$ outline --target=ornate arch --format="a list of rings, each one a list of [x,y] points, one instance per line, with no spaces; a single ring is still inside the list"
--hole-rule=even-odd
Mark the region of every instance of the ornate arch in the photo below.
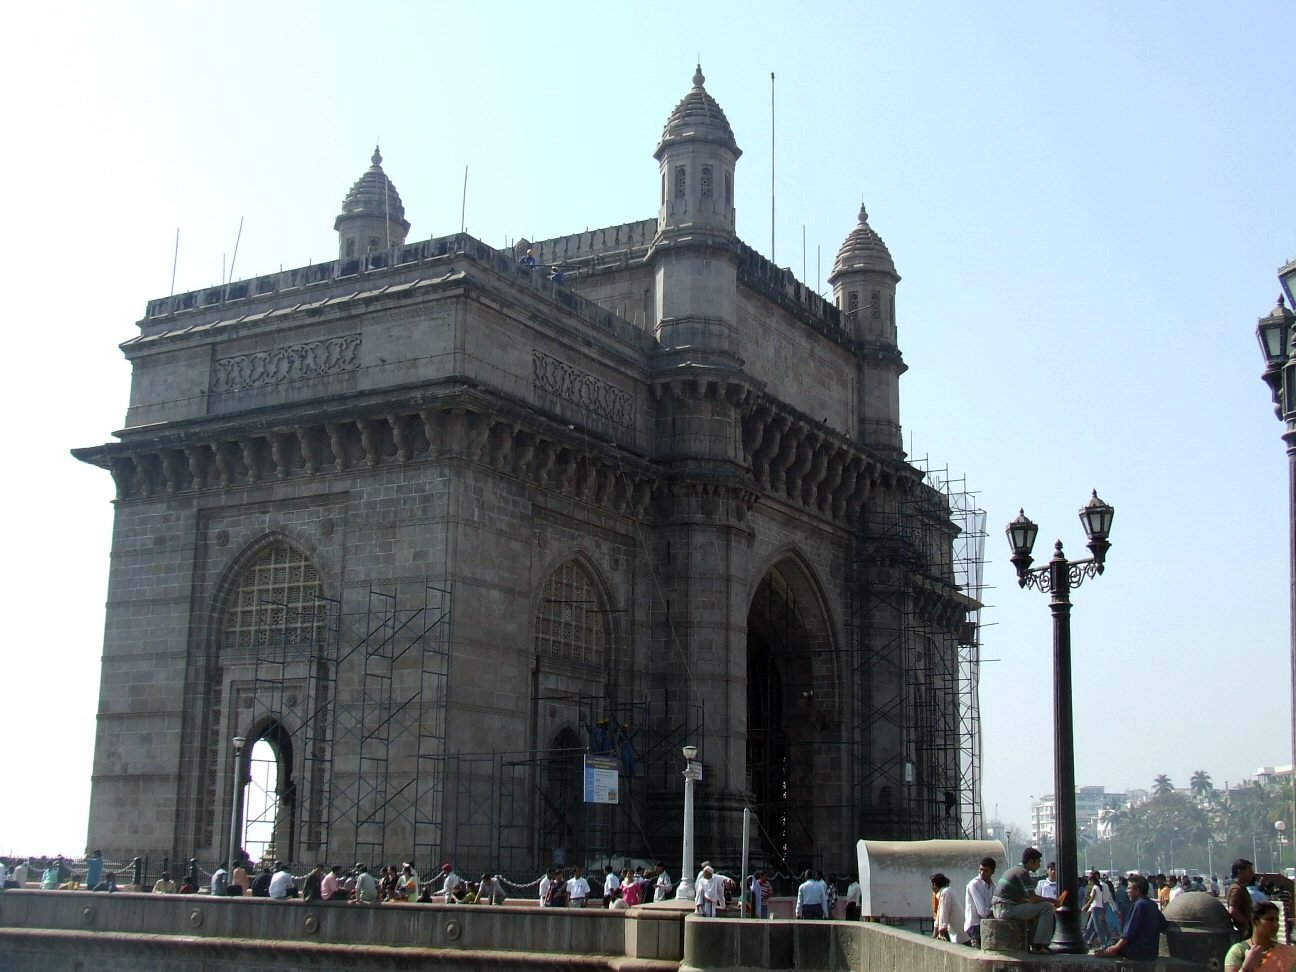
[[[582,550],[551,562],[539,586],[533,605],[533,646],[539,664],[554,663],[583,668],[590,674],[608,675],[616,671],[618,661],[616,648],[619,625],[616,621],[609,587],[598,568]]]
[[[322,648],[327,631],[327,600],[324,580],[313,552],[304,544],[278,530],[266,532],[244,546],[224,567],[209,604],[205,672],[195,688],[201,700],[207,732],[202,748],[204,770],[196,798],[202,844],[222,847],[228,837],[225,831],[233,795],[229,791],[230,774],[235,770],[231,738],[242,733],[248,740],[237,779],[245,780],[251,749],[256,739],[266,736],[264,717],[254,726],[240,725],[240,715],[230,708],[235,700],[225,698],[228,670],[241,671],[245,680],[253,677],[259,656],[275,654],[284,659],[307,657],[310,652]],[[277,790],[295,807],[295,786],[290,727],[275,719],[275,739],[281,774],[288,774]],[[292,835],[286,834],[285,852],[292,846]]]

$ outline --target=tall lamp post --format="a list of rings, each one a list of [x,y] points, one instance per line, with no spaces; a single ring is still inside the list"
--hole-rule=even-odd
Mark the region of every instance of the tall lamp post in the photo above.
[[[1283,869],[1282,847],[1285,837],[1286,821],[1279,820],[1275,822],[1274,827],[1277,833],[1278,857],[1278,873],[1282,873]]]
[[[685,783],[682,860],[680,879],[676,887],[676,900],[694,901],[695,893],[693,865],[694,861],[694,783],[701,778],[701,763],[696,759],[698,752],[697,747],[689,745],[682,748],[682,753],[686,761],[686,767],[683,774]]]
[[[246,738],[242,736],[237,736],[232,739],[234,754],[232,776],[229,842],[226,865],[227,882],[231,880],[234,868],[235,849],[238,844],[239,788],[241,777],[242,755],[246,742]]]
[[[1114,508],[1098,498],[1094,491],[1091,499],[1079,512],[1092,557],[1071,562],[1064,554],[1061,539],[1056,542],[1052,558],[1042,567],[1031,569],[1032,551],[1039,529],[1023,512],[1006,528],[1020,588],[1030,587],[1049,595],[1053,624],[1054,677],[1055,831],[1058,890],[1066,898],[1059,909],[1051,948],[1053,952],[1082,954],[1088,951],[1082,935],[1079,891],[1077,879],[1077,851],[1070,627],[1071,591],[1086,579],[1103,574]]]
[[[1289,544],[1290,576],[1289,606],[1292,706],[1291,725],[1293,766],[1296,766],[1296,341],[1292,340],[1293,325],[1296,321],[1291,307],[1296,307],[1296,258],[1279,268],[1278,275],[1285,297],[1281,294],[1273,311],[1258,321],[1257,335],[1265,360],[1265,370],[1262,377],[1270,389],[1276,415],[1285,422],[1282,438],[1286,446],[1289,477]],[[1293,818],[1296,822],[1296,786],[1293,786]]]

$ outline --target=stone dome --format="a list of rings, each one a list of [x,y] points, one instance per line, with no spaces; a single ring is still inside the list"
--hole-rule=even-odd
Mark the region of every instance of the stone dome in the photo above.
[[[723,110],[704,88],[705,79],[699,64],[692,79],[693,87],[679,103],[668,118],[655,157],[659,160],[667,147],[680,141],[692,139],[715,142],[725,146],[733,152],[735,159],[741,156],[731,127]]]
[[[841,273],[852,271],[871,271],[895,274],[895,266],[889,250],[883,240],[868,224],[868,216],[865,207],[861,205],[857,225],[846,238],[838,252],[829,281]]]
[[[1179,923],[1189,923],[1201,927],[1215,929],[1232,929],[1232,923],[1227,910],[1218,898],[1204,891],[1187,891],[1177,896],[1167,904],[1164,914],[1168,921]]]
[[[353,185],[344,200],[341,213],[335,222],[335,230],[340,230],[344,219],[350,216],[366,216],[390,219],[393,223],[402,224],[408,231],[408,224],[404,218],[404,210],[400,196],[381,166],[382,158],[377,145],[371,158],[371,166]]]

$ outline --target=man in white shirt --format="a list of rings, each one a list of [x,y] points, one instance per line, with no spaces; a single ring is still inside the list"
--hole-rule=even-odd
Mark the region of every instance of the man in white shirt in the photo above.
[[[826,899],[826,892],[822,882],[814,878],[808,869],[803,876],[803,882],[798,888],[795,907],[795,917],[807,919],[822,919],[825,913]]]
[[[462,881],[449,863],[443,863],[441,870],[442,881],[440,889],[436,892],[434,896],[442,898],[447,904],[453,900],[453,892]]]
[[[1041,898],[1054,901],[1058,898],[1058,888],[1056,880],[1056,866],[1055,862],[1049,862],[1047,869],[1047,876],[1038,882],[1036,888],[1036,894]]]
[[[856,921],[861,918],[862,888],[857,876],[850,884],[847,890],[845,919]]]
[[[724,894],[723,885],[725,878],[717,873],[709,866],[705,866],[702,871],[696,884],[695,902],[697,914],[709,917],[715,917],[717,909],[723,909]]]
[[[587,879],[583,876],[581,868],[578,866],[573,869],[572,876],[566,883],[569,902],[569,907],[584,908],[590,893],[590,889]]]
[[[658,861],[656,865],[656,876],[654,884],[654,901],[664,901],[669,900],[673,887],[673,883],[667,871],[663,862]]]
[[[604,903],[605,907],[609,907],[613,898],[614,892],[620,889],[620,879],[610,865],[605,868],[605,875],[603,891]]]
[[[965,931],[973,948],[980,948],[980,925],[983,920],[990,917],[994,887],[993,875],[997,865],[993,858],[985,857],[979,864],[977,876],[969,881],[965,890]]]
[[[269,898],[279,900],[287,899],[295,890],[295,883],[284,862],[280,861],[275,864],[276,870],[271,879],[269,891]]]
[[[554,882],[554,870],[551,868],[545,872],[540,881],[538,894],[539,902],[542,907],[546,905],[550,891]]]

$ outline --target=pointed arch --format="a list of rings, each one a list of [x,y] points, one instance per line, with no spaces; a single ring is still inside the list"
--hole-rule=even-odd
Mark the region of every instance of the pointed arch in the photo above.
[[[281,802],[275,826],[281,856],[288,860],[295,849],[296,777],[292,743],[294,728],[277,722],[272,730],[263,717],[255,726],[239,725],[244,716],[234,709],[233,687],[255,681],[259,657],[276,656],[282,674],[284,661],[302,660],[323,649],[327,634],[328,602],[323,576],[313,551],[304,543],[276,529],[257,536],[232,557],[221,573],[208,606],[207,642],[205,670],[193,688],[203,712],[206,737],[202,745],[202,771],[195,802],[200,814],[196,821],[202,845],[223,847],[229,838],[227,828],[233,800],[242,802],[253,747],[258,740],[273,740],[277,776],[275,788]],[[232,738],[242,734],[248,741],[237,768],[238,792],[231,792],[231,772],[235,771]]]
[[[844,768],[849,754],[823,743],[825,739],[842,738],[843,693],[833,625],[821,584],[804,558],[794,549],[783,549],[770,558],[752,589],[747,616],[747,782],[763,824],[767,854],[775,866],[796,870],[823,864],[818,855],[840,843],[842,795],[834,791],[845,778]]]

